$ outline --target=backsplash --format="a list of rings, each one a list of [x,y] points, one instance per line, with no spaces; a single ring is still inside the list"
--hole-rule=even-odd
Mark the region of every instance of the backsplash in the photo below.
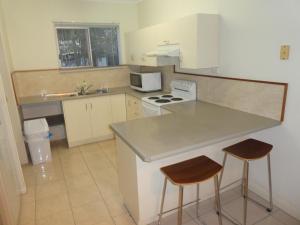
[[[126,66],[119,67],[105,69],[104,68],[98,69],[76,70],[48,70],[26,71],[14,72],[12,75],[14,85],[17,98],[22,97],[29,96],[33,96],[40,95],[43,90],[49,93],[71,92],[75,90],[76,86],[85,80],[89,84],[93,85],[91,89],[106,87],[110,88],[115,87],[129,86],[129,73],[130,69]]]
[[[285,102],[287,85],[280,83],[264,82],[247,80],[229,79],[217,77],[202,76],[190,74],[175,73],[173,65],[155,68],[151,67],[141,67],[140,70],[144,72],[151,71],[161,71],[163,75],[163,82],[164,90],[169,91],[170,89],[170,82],[174,79],[180,79],[195,80],[197,83],[197,99],[207,102],[239,110],[282,121],[284,117]]]

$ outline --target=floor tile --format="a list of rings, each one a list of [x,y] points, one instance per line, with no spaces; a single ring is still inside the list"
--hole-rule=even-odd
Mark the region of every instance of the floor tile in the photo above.
[[[80,150],[82,153],[95,152],[101,152],[102,150],[99,144],[97,143],[92,143],[94,144],[89,144],[81,146],[80,145]]]
[[[116,194],[120,195],[120,192],[118,184],[114,183],[104,182],[100,182],[96,180],[97,185],[99,188],[103,197],[106,198],[110,198],[116,195]]]
[[[69,196],[72,207],[76,207],[91,202],[99,200],[99,201],[102,200],[98,189],[96,185],[89,185],[91,186],[86,186],[78,188],[69,188]]]
[[[77,154],[80,154],[80,148],[78,147],[73,147],[75,148],[62,149],[59,151],[59,155],[61,160],[66,160],[70,159],[75,156],[75,158]]]
[[[272,216],[268,216],[268,217],[257,223],[254,225],[284,225],[284,224],[277,220],[273,217]]]
[[[68,211],[64,211],[53,214],[50,215],[36,220],[36,225],[74,225],[74,221],[72,213],[70,210],[66,210]]]
[[[115,139],[111,139],[109,140],[103,141],[98,143],[101,147],[103,149],[109,149],[116,148],[116,143]]]
[[[201,215],[205,214],[214,209],[214,203],[213,199],[206,199],[208,200],[201,201],[199,205],[199,214],[197,215]],[[197,216],[196,209],[196,205],[192,205],[184,209],[192,218],[196,218]]]
[[[36,201],[36,218],[39,219],[64,211],[70,210],[70,206],[69,201],[67,195],[63,194],[59,194],[61,195],[58,195],[46,198],[41,199]]]
[[[55,181],[62,180],[63,178],[63,174],[62,169],[60,164],[46,163],[45,164],[41,164],[37,166],[35,166],[36,180],[37,185],[44,184]]]
[[[85,174],[89,174],[88,168],[84,162],[79,161],[78,163],[74,162],[72,164],[68,163],[62,165],[63,169],[64,176],[67,177],[73,177],[80,176]]]
[[[128,214],[123,214],[125,215],[118,216],[113,218],[114,221],[116,225],[136,225],[134,221]]]
[[[25,182],[27,187],[31,186],[35,186],[36,184],[36,176],[34,171],[34,167],[30,165],[25,165],[27,166],[23,166],[22,169],[23,174]]]
[[[67,192],[66,186],[64,180],[60,181],[56,181],[47,183],[42,185],[38,185],[36,189],[36,199],[38,200],[43,198],[47,198],[61,194],[66,194]]]
[[[163,216],[161,221],[162,225],[172,225],[177,224],[177,212],[175,212],[170,215],[165,215]],[[189,214],[184,211],[183,212],[182,223],[185,224],[193,220],[193,219]]]
[[[59,142],[51,144],[53,161],[34,166],[22,166],[24,177],[27,184],[28,192],[22,196],[20,219],[19,225],[135,225],[134,221],[129,215],[123,204],[122,197],[119,189],[118,178],[116,167],[116,147],[115,140],[110,140],[104,142],[86,145],[69,149],[66,142]],[[262,208],[248,201],[248,225],[282,225],[300,225],[300,222],[282,211],[275,207],[273,212],[269,214]],[[196,209],[195,205],[188,207],[184,209],[183,219],[184,225],[218,225],[218,218],[214,211],[214,200],[210,199],[200,203],[199,211],[200,219],[196,218]],[[240,196],[240,188],[238,187],[221,194],[221,199],[224,211],[228,212],[237,219],[241,221],[242,215],[242,199]],[[177,224],[177,214],[175,211],[172,215],[163,217],[162,225],[170,225]],[[262,203],[268,202],[251,192],[250,196]],[[223,224],[227,225],[231,224],[223,217]]]
[[[283,211],[279,209],[280,210],[276,210],[278,211],[272,213],[272,216],[279,221],[285,224],[286,225],[300,225],[300,221],[291,216]]]
[[[118,175],[115,169],[111,167],[109,167],[104,170],[98,169],[100,170],[91,171],[94,178],[96,180],[100,182],[103,182],[116,183],[117,185],[118,181]]]
[[[110,168],[111,167],[111,163],[110,162],[105,155],[101,152],[89,152],[87,153],[83,153],[83,157],[86,163],[91,170],[102,170],[106,168]]]
[[[220,195],[221,204],[224,205],[228,203],[241,197],[241,193],[239,192],[235,189],[231,190],[229,190],[222,193]]]
[[[113,196],[107,195],[103,195],[104,200],[107,206],[110,213],[113,217],[119,216],[127,213],[127,210],[124,205],[123,200],[120,195],[117,195],[117,194]]]
[[[60,158],[62,165],[71,164],[78,163],[82,163],[83,161],[82,155],[80,151],[77,151],[77,152],[70,154],[65,154],[61,156],[60,157]]]
[[[18,223],[18,225],[35,225],[35,220],[29,221],[19,220]]]
[[[266,208],[270,206],[269,201],[265,199],[264,199],[255,193],[251,191],[249,191],[249,197],[252,199],[265,206]],[[273,212],[274,212],[279,208],[274,205],[273,208]]]
[[[211,212],[205,214],[201,216],[197,220],[198,223],[202,225],[218,225],[219,223],[218,216],[215,211],[211,211]],[[222,216],[222,224],[225,225],[232,225],[232,223],[224,218]]]
[[[113,224],[112,218],[111,217],[103,201],[97,201],[93,202],[76,207],[73,208],[74,217],[76,225],[86,225],[105,224]]]
[[[36,210],[35,206],[36,208],[35,202],[22,201],[21,204],[21,208],[19,220],[23,222],[21,223],[34,223],[36,214],[35,215]]]
[[[87,186],[94,185],[95,183],[90,174],[84,174],[74,177],[67,177],[65,178],[67,187],[70,188],[79,188]]]
[[[245,200],[241,197],[225,205],[223,205],[223,212],[229,213],[229,214],[240,222],[244,221],[243,220],[243,200]],[[270,214],[263,208],[259,206],[258,206],[250,201],[248,201],[247,219],[247,223],[249,224],[253,224],[258,221],[264,218]]]
[[[188,222],[183,224],[184,225],[200,225],[198,223],[192,220]]]
[[[34,203],[35,202],[36,188],[35,186],[27,186],[26,189],[26,193],[22,194],[21,197],[21,201],[24,202],[30,202]]]

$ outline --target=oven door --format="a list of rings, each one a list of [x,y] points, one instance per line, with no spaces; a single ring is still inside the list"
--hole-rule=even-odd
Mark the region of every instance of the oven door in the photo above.
[[[143,90],[142,74],[134,73],[130,73],[130,84],[132,88],[139,90]]]
[[[153,105],[149,103],[143,101],[142,103],[143,109],[143,116],[146,117],[158,116],[161,115],[161,108],[158,106]]]

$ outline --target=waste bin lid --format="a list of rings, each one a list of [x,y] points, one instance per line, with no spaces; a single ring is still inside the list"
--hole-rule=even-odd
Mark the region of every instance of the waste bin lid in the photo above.
[[[49,128],[47,122],[45,118],[40,118],[42,119],[37,119],[24,121],[24,131],[25,135],[31,135],[35,134],[44,133],[49,131]]]

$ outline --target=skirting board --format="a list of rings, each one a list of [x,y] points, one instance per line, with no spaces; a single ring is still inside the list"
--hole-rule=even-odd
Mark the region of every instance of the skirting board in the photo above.
[[[290,203],[280,196],[276,195],[274,199],[274,191],[273,193],[273,200],[275,205],[281,209],[297,219],[300,220],[300,218],[299,211]],[[251,181],[252,183],[250,184],[249,182],[249,190],[253,191],[256,194],[267,201],[268,201],[269,197],[269,192],[264,188],[258,184]]]

